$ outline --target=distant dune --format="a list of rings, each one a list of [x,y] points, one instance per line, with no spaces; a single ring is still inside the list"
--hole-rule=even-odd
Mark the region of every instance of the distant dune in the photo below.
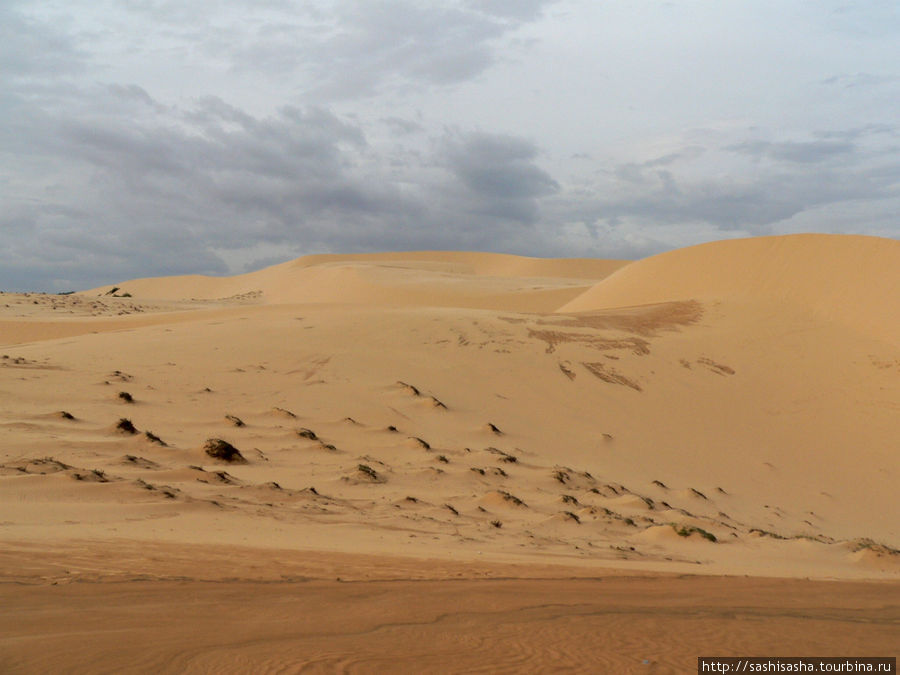
[[[449,306],[547,311],[577,295],[591,284],[625,265],[629,261],[582,259],[541,259],[489,253],[425,251],[419,252],[307,256],[258,271],[231,277],[186,276],[138,279],[86,291],[84,295],[104,294],[117,287],[137,298],[159,300],[209,300],[246,297],[268,303],[373,303],[386,305]],[[492,284],[485,284],[483,277],[493,278]]]

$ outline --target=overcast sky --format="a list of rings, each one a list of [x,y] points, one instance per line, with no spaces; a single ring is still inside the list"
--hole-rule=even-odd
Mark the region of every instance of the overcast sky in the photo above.
[[[813,231],[900,237],[900,3],[890,0],[261,0],[0,0],[0,290],[54,290],[83,288],[139,276],[238,273],[310,253],[434,249],[484,250],[538,256],[640,257],[714,239]]]

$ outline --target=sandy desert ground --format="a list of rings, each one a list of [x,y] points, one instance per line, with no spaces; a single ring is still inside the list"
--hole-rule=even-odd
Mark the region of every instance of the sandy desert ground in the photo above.
[[[900,241],[857,236],[797,235],[710,243],[636,261],[530,259],[496,254],[440,252],[311,256],[233,278],[177,277],[126,281],[68,295],[0,293],[0,672],[638,672],[695,672],[699,655],[895,655],[900,636]]]

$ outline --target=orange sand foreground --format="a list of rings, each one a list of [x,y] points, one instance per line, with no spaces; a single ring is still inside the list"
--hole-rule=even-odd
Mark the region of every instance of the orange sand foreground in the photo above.
[[[696,672],[697,655],[893,656],[900,639],[900,376],[900,241],[856,236],[797,235],[711,243],[637,261],[549,260],[480,253],[431,252],[307,257],[241,276],[139,279],[67,296],[0,293],[0,672],[549,672]]]

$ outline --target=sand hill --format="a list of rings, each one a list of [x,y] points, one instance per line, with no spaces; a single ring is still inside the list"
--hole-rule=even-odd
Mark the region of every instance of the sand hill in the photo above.
[[[783,307],[792,312],[807,312],[857,328],[860,333],[896,341],[900,335],[900,312],[890,310],[900,305],[900,241],[861,236],[833,235],[793,235],[715,242],[665,253],[630,264],[560,308],[562,312],[576,312],[687,299],[709,302],[726,301]]]
[[[0,524],[2,580],[8,583],[182,579],[341,579],[556,578],[672,574],[875,580],[895,594],[900,573],[900,521],[896,516],[900,426],[900,242],[866,237],[807,235],[717,242],[635,261],[543,260],[493,254],[432,252],[307,257],[234,278],[180,277],[126,281],[68,296],[0,294]],[[798,646],[889,645],[892,616],[873,615],[877,630],[860,639],[849,613],[842,629]],[[574,634],[546,616],[546,635],[524,621],[521,633],[496,638],[526,647],[529,635],[580,653]],[[776,592],[762,581],[739,589],[747,603],[807,592],[789,585]],[[576,604],[582,593],[554,586],[557,597]],[[449,598],[435,585],[432,606],[443,609]],[[174,671],[201,662],[172,660],[162,665]],[[742,644],[765,645],[763,627]],[[678,665],[657,654],[660,673]],[[627,671],[631,662],[612,661],[610,667]],[[672,645],[684,636],[672,628]]]

